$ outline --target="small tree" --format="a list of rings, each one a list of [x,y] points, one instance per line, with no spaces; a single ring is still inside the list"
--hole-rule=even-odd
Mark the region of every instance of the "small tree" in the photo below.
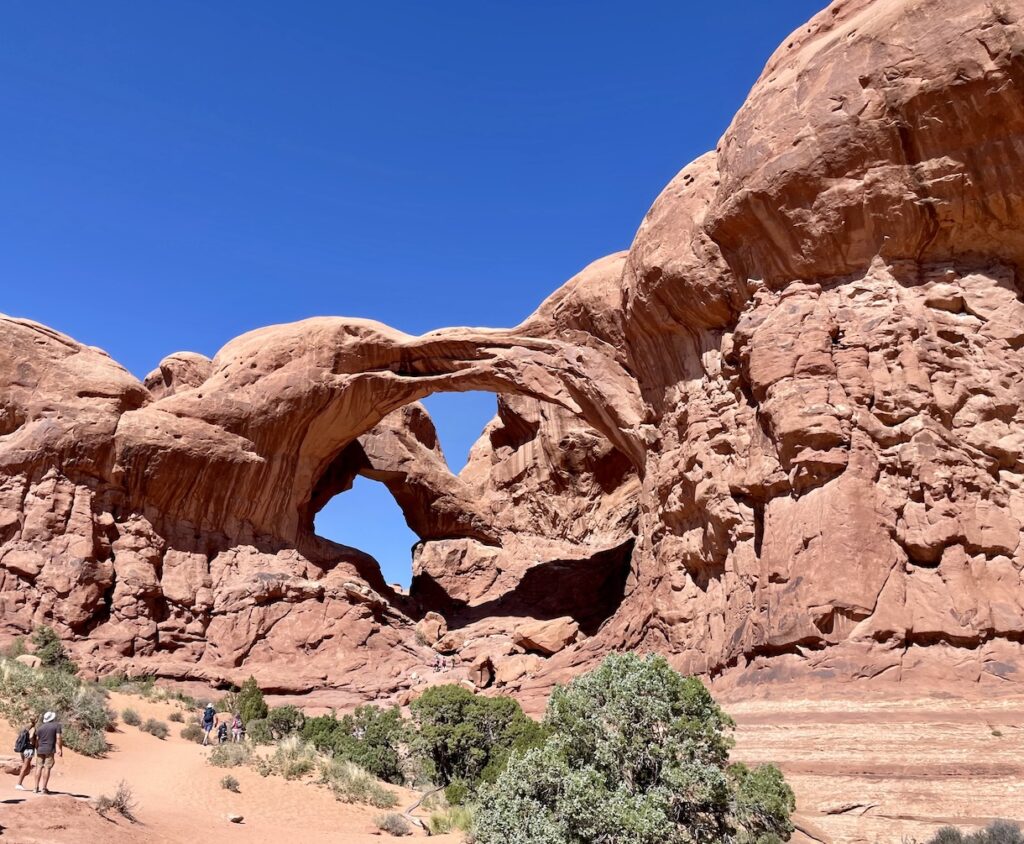
[[[304,714],[297,707],[290,705],[270,709],[267,718],[267,724],[270,732],[275,740],[283,738],[293,733],[300,732],[305,721]]]
[[[341,758],[351,761],[375,776],[388,782],[399,783],[403,780],[402,760],[400,748],[406,737],[406,728],[398,707],[386,709],[371,705],[366,705],[357,708],[354,712],[339,719],[332,716],[322,716],[306,719],[302,727],[302,735],[319,749],[329,751]]]
[[[410,707],[417,731],[414,740],[416,751],[428,761],[434,780],[441,785],[460,784],[449,794],[449,799],[462,799],[471,794],[482,780],[496,780],[512,750],[522,750],[540,743],[543,737],[542,728],[525,715],[517,701],[508,697],[490,698],[476,695],[460,685],[449,684],[430,687]]]
[[[614,841],[632,844],[711,844],[716,841],[743,844],[788,838],[793,829],[788,817],[795,807],[793,794],[775,767],[763,766],[754,770],[728,765],[732,721],[715,703],[700,681],[677,674],[663,658],[612,654],[600,666],[552,694],[544,721],[551,734],[541,747],[514,754],[493,787],[485,788],[477,822],[477,841],[483,844],[588,844],[595,841]]]
[[[31,637],[35,654],[44,666],[72,674],[77,672],[77,667],[68,655],[59,636],[52,627],[41,625],[36,628]]]
[[[245,682],[235,697],[235,705],[244,722],[247,723],[253,720],[266,718],[268,714],[268,708],[263,695],[254,677],[250,676]]]

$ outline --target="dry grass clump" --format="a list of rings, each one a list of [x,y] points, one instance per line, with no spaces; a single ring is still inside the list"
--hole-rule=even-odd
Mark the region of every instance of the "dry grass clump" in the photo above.
[[[223,789],[231,791],[235,793],[240,793],[240,782],[233,776],[229,774],[223,777],[220,781],[220,784]]]
[[[162,740],[166,738],[169,732],[169,729],[166,723],[154,718],[149,718],[141,727],[142,730]]]
[[[268,761],[272,772],[280,775],[289,780],[300,778],[315,769],[318,757],[317,751],[313,745],[295,734],[278,741],[274,751]]]
[[[407,820],[402,815],[395,813],[390,813],[376,817],[375,822],[379,830],[397,837],[409,835],[413,832]]]
[[[432,835],[446,834],[456,830],[467,832],[471,830],[474,816],[471,806],[467,805],[451,806],[443,810],[432,812],[427,824],[429,830]]]
[[[323,761],[320,766],[320,782],[328,785],[337,800],[346,803],[361,803],[384,809],[393,808],[398,802],[397,796],[365,771],[353,763],[345,760],[335,758]]]
[[[208,758],[209,763],[217,767],[228,768],[241,766],[249,763],[252,757],[252,752],[249,746],[245,744],[226,744],[213,747]]]
[[[100,815],[105,817],[110,811],[115,811],[130,822],[135,823],[137,819],[134,814],[137,807],[137,802],[134,798],[132,789],[123,779],[119,784],[113,797],[105,795],[98,798],[95,804],[95,808]]]
[[[180,731],[180,737],[186,740],[202,744],[205,733],[199,725],[194,723],[186,726]]]

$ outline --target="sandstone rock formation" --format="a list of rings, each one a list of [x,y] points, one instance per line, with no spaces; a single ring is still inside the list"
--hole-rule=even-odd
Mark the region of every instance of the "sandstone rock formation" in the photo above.
[[[187,352],[169,356],[142,384],[99,352],[34,323],[5,319],[0,354],[0,623],[8,635],[53,622],[87,665],[227,683],[254,672],[265,687],[286,693],[331,688],[344,700],[406,694],[438,673],[436,652],[453,658],[441,675],[509,688],[530,700],[612,648],[657,649],[681,668],[729,683],[790,678],[1017,682],[1023,675],[1024,364],[1024,29],[1014,4],[970,0],[844,0],[823,11],[779,48],[716,149],[681,170],[650,209],[629,251],[599,260],[561,287],[526,322],[511,330],[449,329],[414,338],[368,321],[321,318],[249,332],[226,345],[212,361]],[[367,554],[316,537],[312,517],[358,474],[386,483],[418,536],[410,595],[392,592]],[[438,390],[496,391],[499,409],[459,476],[448,471],[429,417],[416,400]]]

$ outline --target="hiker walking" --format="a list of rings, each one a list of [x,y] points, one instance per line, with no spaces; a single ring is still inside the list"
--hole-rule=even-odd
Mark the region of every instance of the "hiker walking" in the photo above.
[[[63,756],[62,728],[55,712],[49,710],[43,714],[42,724],[36,728],[35,737],[35,748],[37,760],[35,780],[35,792],[49,795],[48,782],[57,755]]]
[[[218,727],[217,732],[217,741],[219,745],[222,745],[228,741],[228,727],[226,722],[221,722]]]
[[[242,740],[244,732],[244,725],[239,713],[235,713],[232,725],[232,737],[233,743],[240,743]]]
[[[22,763],[15,789],[23,791],[27,790],[22,783],[31,770],[35,753],[36,733],[34,721],[24,728],[19,733],[14,746],[14,752],[22,759]]]
[[[216,714],[212,703],[208,702],[203,712],[201,724],[204,734],[202,745],[207,746],[210,741],[210,733],[213,731],[216,719]]]

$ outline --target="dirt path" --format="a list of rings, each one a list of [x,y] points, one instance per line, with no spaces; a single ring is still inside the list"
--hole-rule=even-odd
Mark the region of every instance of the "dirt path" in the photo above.
[[[14,778],[6,778],[0,790],[0,827],[5,827],[0,842],[48,841],[57,844],[108,844],[121,841],[172,842],[236,841],[248,844],[282,844],[287,841],[301,841],[305,844],[366,844],[382,842],[373,820],[382,810],[339,803],[326,788],[273,776],[265,778],[247,767],[225,770],[207,764],[208,749],[179,738],[181,724],[167,722],[172,731],[165,741],[123,724],[109,738],[114,748],[105,759],[90,759],[67,751],[54,768],[49,787],[67,797],[59,799],[13,790]],[[112,795],[122,779],[130,785],[138,802],[138,824],[111,823],[87,824],[77,807],[65,808],[70,798],[81,804],[102,794]],[[155,717],[165,721],[176,706],[112,693],[111,704],[118,712],[130,705],[144,718]],[[50,829],[42,839],[38,821],[46,812],[60,826],[60,816],[67,815],[66,829]],[[223,789],[219,780],[229,772],[241,783],[239,795]],[[0,731],[0,748],[12,747],[16,732],[4,723]],[[414,803],[417,794],[394,787],[400,798],[400,808]],[[455,844],[461,835],[434,836],[431,841]],[[229,812],[244,815],[244,823],[236,826],[226,819]]]

